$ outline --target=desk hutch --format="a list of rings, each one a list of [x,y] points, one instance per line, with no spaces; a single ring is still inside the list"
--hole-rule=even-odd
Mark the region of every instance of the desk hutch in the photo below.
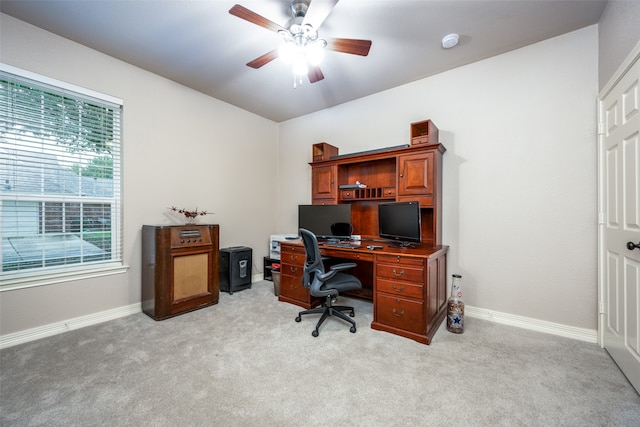
[[[350,295],[372,300],[374,307],[373,329],[382,330],[428,344],[446,315],[446,256],[448,247],[441,244],[442,224],[442,156],[446,149],[438,140],[437,129],[430,120],[411,124],[411,145],[338,156],[338,149],[326,143],[313,144],[312,181],[312,204],[350,203],[354,233],[362,236],[362,245],[358,248],[339,248],[321,245],[321,253],[331,258],[330,262],[353,261],[358,265],[350,271],[362,281],[363,289]],[[379,241],[377,207],[380,202],[415,201],[420,202],[422,243],[408,248],[398,248]],[[287,241],[281,243],[281,283],[279,300],[308,308],[321,304],[322,300],[311,297],[301,280],[305,257],[304,248],[300,242]],[[365,249],[371,240],[383,248],[373,250]],[[367,185],[363,188],[343,188],[357,182]]]

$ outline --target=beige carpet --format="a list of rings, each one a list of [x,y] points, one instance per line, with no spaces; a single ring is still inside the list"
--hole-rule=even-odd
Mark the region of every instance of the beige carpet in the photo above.
[[[316,319],[307,315],[300,324],[293,321],[299,308],[276,300],[271,282],[258,282],[250,289],[229,295],[222,292],[220,304],[160,322],[140,314],[2,350],[0,354],[0,425],[7,426],[305,426],[345,425],[356,426],[519,426],[639,426],[640,398],[603,349],[597,345],[467,318],[464,335],[454,335],[441,328],[430,346],[369,328],[373,305],[365,301],[342,298],[338,301],[355,304],[358,333],[350,333],[347,324],[331,318],[322,327],[318,339],[311,336]]]

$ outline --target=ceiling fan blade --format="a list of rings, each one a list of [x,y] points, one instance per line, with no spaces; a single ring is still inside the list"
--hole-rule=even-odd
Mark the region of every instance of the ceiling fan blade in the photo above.
[[[257,69],[265,65],[278,57],[278,49],[275,49],[255,59],[246,64],[248,66]]]
[[[308,72],[308,76],[310,83],[314,83],[324,79],[324,76],[322,72],[319,67],[315,66],[313,66],[309,68]]]
[[[372,42],[371,40],[352,39],[338,38],[327,38],[327,49],[329,49],[338,52],[358,55],[363,56],[367,56],[369,52]]]
[[[317,31],[322,24],[335,6],[339,0],[312,0],[309,5],[308,9],[304,17],[303,24],[309,24]]]
[[[229,11],[230,14],[267,29],[276,32],[280,30],[285,30],[283,27],[242,6],[236,3]]]

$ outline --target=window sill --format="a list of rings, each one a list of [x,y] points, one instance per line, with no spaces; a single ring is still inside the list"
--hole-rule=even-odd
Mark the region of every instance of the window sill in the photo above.
[[[52,273],[44,273],[40,275],[35,275],[24,277],[0,278],[0,292],[40,286],[44,286],[66,282],[93,278],[117,274],[127,273],[129,266],[118,264],[119,265],[102,266],[89,269],[80,269],[72,271],[68,271]]]

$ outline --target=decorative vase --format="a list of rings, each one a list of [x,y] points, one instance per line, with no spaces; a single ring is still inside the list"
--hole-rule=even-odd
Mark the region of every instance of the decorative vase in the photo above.
[[[464,303],[462,299],[461,280],[461,275],[453,274],[452,277],[452,282],[451,295],[447,303],[448,312],[447,313],[447,330],[453,333],[460,334],[464,332]]]

